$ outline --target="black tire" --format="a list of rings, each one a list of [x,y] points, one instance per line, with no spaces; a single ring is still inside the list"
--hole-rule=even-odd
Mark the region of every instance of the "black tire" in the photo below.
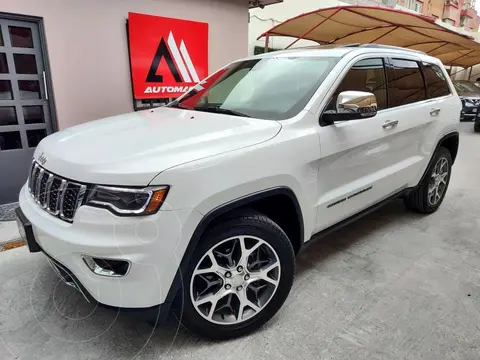
[[[442,203],[446,193],[447,192],[451,174],[452,164],[452,159],[449,150],[441,146],[434,155],[433,159],[424,177],[419,185],[407,196],[404,199],[405,204],[408,209],[416,212],[428,214],[436,211]],[[432,180],[432,174],[438,161],[443,158],[447,159],[448,169],[448,174],[446,178],[446,186],[439,200],[433,205],[429,202],[428,195],[428,191],[429,185]]]
[[[474,127],[474,132],[480,132],[480,122],[475,122]]]
[[[184,277],[182,289],[183,309],[178,309],[180,322],[190,331],[200,336],[212,339],[222,340],[239,337],[255,331],[271,319],[281,307],[288,296],[293,283],[295,268],[295,255],[292,245],[284,231],[274,222],[267,217],[257,213],[248,212],[235,218],[227,220],[206,231],[194,253]],[[269,301],[259,313],[241,323],[233,324],[219,324],[210,321],[201,316],[193,305],[190,294],[190,286],[192,275],[197,265],[204,255],[214,246],[223,240],[240,235],[248,235],[260,238],[269,244],[275,251],[281,266],[279,282],[275,292]]]

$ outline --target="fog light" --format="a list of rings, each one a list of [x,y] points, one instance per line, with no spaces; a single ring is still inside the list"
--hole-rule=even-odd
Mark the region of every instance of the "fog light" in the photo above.
[[[130,263],[128,261],[120,260],[116,260],[97,258],[86,255],[82,255],[83,260],[89,269],[94,273],[101,276],[114,277],[122,277],[126,275],[130,267]]]

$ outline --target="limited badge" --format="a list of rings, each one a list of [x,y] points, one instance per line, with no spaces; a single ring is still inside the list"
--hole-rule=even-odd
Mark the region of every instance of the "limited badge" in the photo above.
[[[45,163],[47,162],[47,159],[45,155],[44,154],[43,152],[38,158],[37,160],[42,166],[46,164]]]

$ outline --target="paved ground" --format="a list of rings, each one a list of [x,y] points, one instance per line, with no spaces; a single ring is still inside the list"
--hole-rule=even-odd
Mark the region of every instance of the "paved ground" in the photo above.
[[[9,242],[21,239],[16,222],[17,221],[0,221],[0,251],[2,251],[4,245]],[[0,261],[1,263],[1,258]]]
[[[9,204],[1,205],[0,206],[0,221],[11,221],[15,220],[15,215],[14,211],[18,204],[17,202]]]
[[[465,122],[462,126],[461,147],[447,196],[440,210],[431,216],[424,217],[406,212],[401,203],[395,203],[311,246],[308,251],[299,256],[297,275],[293,290],[281,312],[263,330],[243,339],[220,343],[207,342],[176,328],[176,322],[172,318],[166,326],[153,332],[149,326],[124,315],[93,308],[85,304],[78,294],[58,282],[42,255],[31,255],[23,248],[0,253],[0,359],[70,359],[159,359],[276,359],[369,359],[473,359],[480,359],[480,221],[478,215],[480,203],[480,135],[472,132],[473,124]]]

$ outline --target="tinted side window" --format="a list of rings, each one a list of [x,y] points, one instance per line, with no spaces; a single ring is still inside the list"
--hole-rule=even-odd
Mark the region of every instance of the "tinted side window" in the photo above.
[[[442,71],[437,65],[427,63],[423,63],[423,67],[422,69],[426,84],[427,88],[427,98],[434,98],[444,96],[450,94],[450,90],[448,84]]]
[[[352,68],[348,72],[336,91],[328,107],[329,111],[335,109],[336,99],[339,94],[344,91],[360,91],[371,92],[376,96],[378,108],[379,110],[387,108],[386,82],[385,77],[385,73],[383,59],[379,58],[374,59],[369,59],[361,60],[354,64]]]
[[[424,100],[426,99],[424,83],[422,75],[417,61],[397,59],[390,59],[391,65],[387,68],[389,99],[389,107],[404,105]]]

